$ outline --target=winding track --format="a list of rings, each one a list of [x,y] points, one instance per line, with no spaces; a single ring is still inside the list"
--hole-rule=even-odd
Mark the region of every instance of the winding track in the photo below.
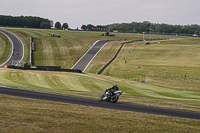
[[[93,44],[93,46],[83,55],[71,69],[78,69],[82,71],[83,73],[87,67],[93,59],[105,44],[112,41],[119,41],[117,40],[112,39],[114,40],[99,40]]]
[[[147,106],[139,105],[124,103],[116,102],[118,103],[102,102],[97,101],[99,100],[85,98],[75,97],[71,96],[59,95],[47,93],[38,92],[25,90],[16,89],[4,87],[0,87],[0,94],[3,94],[15,96],[28,98],[45,100],[52,101],[68,103],[81,105],[88,106],[111,109],[126,111],[138,112],[154,114],[161,115],[171,116],[176,117],[187,118],[196,119],[200,119],[200,113],[184,111],[175,110],[162,108],[153,107]]]
[[[20,39],[13,34],[7,31],[0,29],[0,33],[1,32],[7,36],[10,40],[12,43],[12,52],[10,57],[4,64],[0,65],[0,68],[4,67],[4,65],[15,65],[19,64],[17,62],[21,61],[23,59],[24,55],[24,46]],[[14,61],[16,62],[13,62]]]
[[[85,98],[76,97],[46,93],[32,91],[9,88],[0,86],[0,94],[4,94],[14,96],[29,98],[45,100],[52,101],[76,104],[95,107],[113,109],[118,110],[129,111],[147,113],[177,117],[186,118],[196,119],[200,119],[200,113],[193,112],[183,111],[168,109],[154,107],[138,105],[125,103],[120,103],[120,102],[113,104],[114,103],[104,102],[100,102],[97,100]],[[85,70],[87,66],[102,47],[109,41],[117,41],[115,40],[101,40],[96,43],[77,63],[73,68],[74,69],[80,69],[84,71]],[[8,65],[12,64],[12,60],[21,60],[23,57],[23,45],[21,41],[14,35],[13,34],[3,30],[0,30],[2,32],[8,36],[12,42],[15,50],[13,54],[9,60],[5,63],[2,65]],[[86,62],[88,63],[84,63],[84,59]]]

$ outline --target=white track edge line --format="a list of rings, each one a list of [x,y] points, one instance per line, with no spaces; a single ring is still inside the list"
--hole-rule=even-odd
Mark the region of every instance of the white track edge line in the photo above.
[[[83,71],[84,72],[92,61],[100,51],[107,43],[110,43],[108,42],[104,44],[101,48],[100,50],[99,48],[99,50],[93,57],[87,65]]]
[[[4,31],[9,33],[10,34],[14,35],[21,43],[23,48],[23,52],[22,57],[19,62],[21,62],[24,57],[24,45],[22,41],[13,33],[3,30]],[[2,33],[7,36],[12,43],[12,52],[10,57],[6,62],[1,65],[0,66],[0,67],[7,63],[10,59],[12,57],[14,45],[13,41],[8,37],[9,36],[4,33],[0,31]],[[16,64],[17,65],[20,63]]]
[[[80,61],[89,51],[92,47],[93,48],[96,43],[100,41],[101,40],[97,40],[94,44],[93,42],[93,46],[81,57],[71,69],[73,69]]]
[[[7,35],[1,31],[0,32],[7,36],[8,40],[9,39],[12,44],[12,50],[11,54],[9,58],[6,62],[1,65],[0,66],[1,67],[7,63],[11,58],[13,54],[13,49],[14,45],[12,40],[8,37],[8,35]]]

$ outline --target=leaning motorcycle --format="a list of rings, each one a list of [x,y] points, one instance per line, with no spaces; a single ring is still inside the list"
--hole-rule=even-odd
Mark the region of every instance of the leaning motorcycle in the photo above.
[[[101,102],[104,101],[110,101],[112,103],[116,103],[118,101],[119,97],[123,92],[121,91],[115,91],[111,96],[109,92],[106,92],[107,97],[108,96],[105,100],[104,98],[105,96],[103,93],[102,97],[101,95],[98,100]]]

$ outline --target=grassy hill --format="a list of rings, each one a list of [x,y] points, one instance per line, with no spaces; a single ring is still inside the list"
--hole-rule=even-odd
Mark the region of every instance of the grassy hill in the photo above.
[[[192,111],[200,112],[200,79],[199,54],[200,42],[200,38],[186,38],[176,39],[172,36],[170,40],[164,40],[159,43],[152,41],[151,45],[143,45],[144,42],[125,44],[114,62],[109,65],[99,76],[95,73],[112,58],[122,43],[121,41],[107,43],[94,59],[83,74],[60,72],[26,71],[7,69],[0,69],[0,85],[23,89],[60,94],[86,97],[96,99],[100,96],[104,89],[111,87],[114,83],[118,84],[120,88],[124,93],[120,98],[120,102],[128,102],[138,104]],[[100,32],[70,31],[49,30],[31,29],[26,29],[4,28],[16,34],[24,43],[26,52],[24,60],[28,60],[29,46],[30,36],[33,36],[36,47],[36,51],[34,53],[35,65],[55,65],[64,68],[71,68],[76,62],[92,45],[96,40],[107,39],[142,39],[144,35],[132,34],[128,34],[116,33],[114,37],[100,36]],[[115,111],[114,116],[120,115],[120,118],[124,123],[120,123],[122,127],[127,127],[120,131],[129,132],[135,130],[125,124],[132,122],[141,124],[135,126],[136,131],[147,132],[149,130],[153,132],[174,131],[181,131],[179,132],[189,131],[194,132],[198,130],[199,121],[167,117],[162,118],[160,116],[143,114],[119,111]],[[50,115],[54,112],[49,107],[56,105],[68,107],[74,111],[78,108],[79,112],[74,118],[78,117],[82,111],[86,113],[81,119],[81,121],[88,118],[90,111],[85,111],[86,107],[77,106],[72,108],[70,104],[65,105],[58,103],[45,102],[44,106],[42,110],[47,109]],[[26,111],[30,110],[34,113],[40,113],[40,107],[39,106],[42,102],[36,100],[25,103],[21,103],[18,98],[14,98],[17,99],[18,107],[22,107]],[[103,113],[95,117],[103,123],[102,117],[109,120],[110,110],[102,111]],[[169,36],[147,35],[151,39],[169,38]],[[1,96],[1,102],[3,98],[10,99],[6,102],[13,106],[14,99],[12,98]],[[46,118],[41,114],[42,119],[62,121],[53,117]],[[131,115],[130,119],[122,119],[121,117],[126,113]],[[92,116],[88,122],[99,124]],[[0,112],[6,108],[11,111],[12,109],[2,104]],[[62,37],[60,38],[51,37],[51,33],[58,34]],[[36,106],[36,110],[27,106],[30,104]],[[162,124],[166,118],[170,120],[166,124]],[[150,83],[146,84],[139,83],[141,80]],[[92,108],[93,111],[100,113],[98,109]],[[60,132],[66,127],[59,126]],[[61,123],[71,125],[74,123],[65,122]],[[109,125],[110,129],[115,129],[115,126]],[[70,114],[75,114],[67,109],[65,113],[70,112]],[[30,117],[30,121],[34,121],[31,115],[27,115]],[[148,123],[140,122],[144,118]],[[88,127],[84,130],[94,131]],[[84,124],[75,122],[79,126]],[[146,126],[148,127],[142,131],[141,129]],[[61,108],[57,108],[57,111],[61,111]],[[26,120],[26,115],[22,117]],[[9,122],[4,119],[4,123]],[[17,125],[21,125],[20,121]],[[41,125],[45,126],[45,122]],[[12,112],[7,113],[12,115]],[[51,130],[51,127],[46,128]],[[173,127],[172,130],[168,127]],[[176,130],[178,127],[183,127]],[[103,114],[107,115],[105,118]],[[126,59],[126,65],[124,58]],[[56,116],[60,114],[58,112]],[[175,121],[171,123],[170,121]],[[151,125],[151,127],[146,125]]]

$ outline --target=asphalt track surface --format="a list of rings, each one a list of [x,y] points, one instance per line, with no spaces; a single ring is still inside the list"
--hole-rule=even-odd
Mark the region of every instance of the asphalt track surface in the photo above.
[[[17,62],[21,61],[23,59],[24,53],[24,46],[20,39],[13,34],[7,31],[1,30],[0,28],[0,32],[1,32],[7,36],[10,40],[12,43],[12,52],[10,58],[3,64],[1,65],[0,63],[0,68],[4,67],[4,65],[15,65],[19,64]]]
[[[200,113],[184,111],[169,109],[153,107],[147,106],[139,105],[124,103],[119,102],[115,103],[105,102],[107,101],[100,102],[96,99],[92,99],[76,97],[71,96],[61,95],[46,93],[32,91],[16,89],[4,87],[0,87],[0,94],[4,94],[8,95],[21,97],[34,99],[38,99],[51,101],[68,103],[73,104],[83,105],[85,106],[102,108],[118,110],[145,113],[160,115],[170,116],[175,117],[185,118],[196,119],[200,119]]]
[[[106,43],[113,41],[117,41],[119,40],[114,40],[114,39],[112,40],[100,40],[94,43],[92,47],[83,55],[71,69],[77,69],[82,70],[83,73],[87,67],[96,55]]]

